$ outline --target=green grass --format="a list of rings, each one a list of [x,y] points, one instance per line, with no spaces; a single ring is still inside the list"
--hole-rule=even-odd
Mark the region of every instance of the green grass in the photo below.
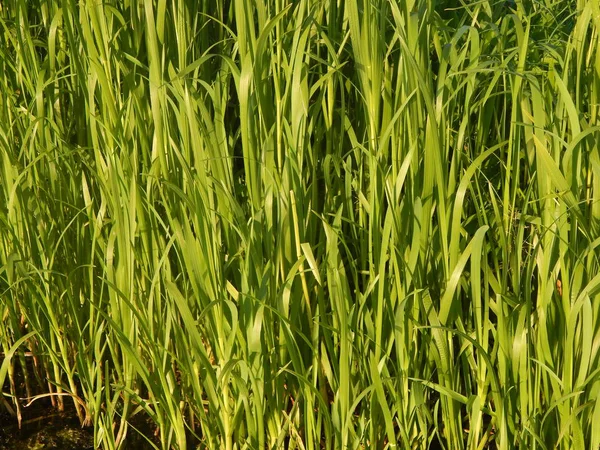
[[[124,449],[139,424],[151,420],[157,449],[260,449],[599,449],[600,441],[600,7],[595,1],[297,0],[0,0],[0,388],[0,408],[21,422],[32,401],[51,401],[58,410],[74,408],[83,424],[92,425],[98,449]]]

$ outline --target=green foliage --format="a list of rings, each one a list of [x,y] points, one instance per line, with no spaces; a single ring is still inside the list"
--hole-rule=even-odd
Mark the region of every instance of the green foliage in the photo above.
[[[600,447],[600,41],[600,7],[597,1],[292,0],[0,0],[0,325],[2,398],[0,405],[21,421],[28,403],[48,396],[59,410],[72,403],[82,423],[92,425],[97,448],[122,449],[140,424],[151,420],[157,439],[145,434],[156,448],[267,449],[596,449]]]

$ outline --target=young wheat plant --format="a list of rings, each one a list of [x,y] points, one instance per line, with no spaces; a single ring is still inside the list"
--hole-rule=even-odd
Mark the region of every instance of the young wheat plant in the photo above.
[[[95,448],[222,449],[398,449],[501,450],[600,449],[600,6],[596,0],[493,1],[402,0],[0,0],[0,412],[18,424],[32,416],[31,402],[74,413],[93,432]]]

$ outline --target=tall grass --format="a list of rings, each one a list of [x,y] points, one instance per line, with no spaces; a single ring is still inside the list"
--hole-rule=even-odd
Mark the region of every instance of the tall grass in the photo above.
[[[147,445],[159,448],[258,449],[598,449],[600,445],[600,119],[600,7],[596,1],[295,0],[34,0],[0,0],[0,324],[2,408],[21,422],[31,402],[50,400],[57,409],[74,408],[83,425],[92,425],[97,448],[121,449],[146,419],[152,423]]]

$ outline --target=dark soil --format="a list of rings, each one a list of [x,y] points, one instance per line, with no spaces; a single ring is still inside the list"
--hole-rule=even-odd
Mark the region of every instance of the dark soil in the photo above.
[[[49,413],[33,419],[25,420],[20,431],[15,419],[5,413],[0,413],[0,450],[82,450],[93,449],[93,435],[90,429],[80,427],[77,418],[71,415],[48,412]]]
[[[0,450],[94,450],[93,433],[92,427],[82,428],[74,411],[59,413],[49,405],[43,408],[38,407],[33,410],[24,410],[22,426],[20,430],[16,419],[5,411],[0,410]],[[146,439],[133,429],[129,429],[124,447],[125,449],[140,450],[152,449],[154,448]],[[154,435],[152,423],[148,420],[136,417],[130,423],[147,436],[156,446],[161,447],[158,438]]]

